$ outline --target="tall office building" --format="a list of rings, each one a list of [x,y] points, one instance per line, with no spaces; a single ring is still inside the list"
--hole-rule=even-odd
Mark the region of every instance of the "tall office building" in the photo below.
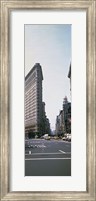
[[[33,133],[37,133],[41,134],[42,130],[42,98],[42,82],[43,78],[42,69],[41,65],[38,63],[36,63],[32,69],[30,71],[25,78],[25,132],[26,134]]]
[[[63,108],[64,109],[60,110],[59,114],[56,118],[56,134],[59,135],[57,136],[62,135],[66,133],[71,133],[71,104],[72,103],[68,102],[66,95],[63,102]]]
[[[64,119],[65,125],[65,129],[66,133],[71,133],[71,104],[72,103],[68,102],[66,95],[63,102]]]

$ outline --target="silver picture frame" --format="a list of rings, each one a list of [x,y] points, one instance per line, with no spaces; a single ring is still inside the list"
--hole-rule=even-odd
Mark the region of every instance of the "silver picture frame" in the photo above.
[[[22,200],[33,200],[44,201],[59,200],[57,201],[66,200],[76,200],[96,201],[96,1],[94,0],[40,0],[42,1],[34,0],[0,0],[0,8],[1,18],[0,25],[1,29],[0,40],[0,61],[1,65],[0,76],[0,124],[1,131],[0,138],[0,156],[1,154],[0,161],[0,197],[1,201]],[[10,122],[10,88],[9,84],[10,76],[10,59],[11,55],[10,54],[9,43],[10,25],[9,27],[10,21],[10,14],[12,10],[18,10],[29,9],[48,9],[55,10],[53,9],[59,10],[61,9],[73,11],[72,10],[80,11],[85,10],[87,18],[87,33],[86,40],[87,48],[86,46],[87,53],[86,51],[87,59],[86,64],[87,68],[87,72],[86,76],[87,76],[86,90],[87,98],[86,96],[87,101],[86,105],[87,111],[86,118],[87,116],[87,133],[86,137],[87,139],[86,148],[87,152],[86,159],[87,157],[86,164],[86,182],[87,180],[86,192],[64,192],[24,192],[10,192],[10,176],[9,172],[10,166],[10,154],[9,150],[10,144],[10,126],[9,128]]]

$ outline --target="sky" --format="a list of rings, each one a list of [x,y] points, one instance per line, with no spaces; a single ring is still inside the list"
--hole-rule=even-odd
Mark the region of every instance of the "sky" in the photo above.
[[[38,24],[40,25],[25,25],[25,76],[35,64],[35,63],[39,63],[42,67],[43,75],[43,84],[42,82],[43,90],[43,101],[46,103],[45,108],[46,114],[49,119],[52,131],[53,130],[55,129],[56,117],[62,109],[64,96],[67,96],[69,102],[71,100],[70,89],[70,81],[68,77],[69,65],[70,67],[71,59],[71,25],[67,25],[61,24],[57,25],[42,25]]]

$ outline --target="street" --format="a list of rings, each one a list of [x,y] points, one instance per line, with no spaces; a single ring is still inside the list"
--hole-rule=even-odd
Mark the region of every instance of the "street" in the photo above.
[[[26,147],[25,152],[25,176],[71,176],[71,142],[60,140],[61,139],[57,140],[51,139],[52,140],[38,139],[31,139],[29,140],[30,144],[30,147]]]

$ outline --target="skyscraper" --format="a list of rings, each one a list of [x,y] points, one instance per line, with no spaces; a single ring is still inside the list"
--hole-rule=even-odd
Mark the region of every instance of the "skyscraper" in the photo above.
[[[66,95],[63,102],[64,119],[65,125],[65,129],[66,133],[71,133],[71,104],[72,103],[68,102]]]
[[[59,114],[56,118],[56,134],[58,135],[62,135],[66,133],[71,133],[71,103],[69,102],[68,101],[67,97],[65,96],[63,103],[63,110],[60,110]]]
[[[46,133],[50,134],[51,133],[49,120],[46,115],[45,108],[45,104],[42,100],[42,85],[43,77],[42,68],[40,64],[38,63],[37,62],[26,76],[25,79],[25,132],[26,136],[33,137],[37,134],[39,136],[40,136]]]
[[[36,63],[32,69],[30,71],[25,78],[25,132],[26,134],[33,133],[41,133],[42,121],[42,83],[43,79],[42,68],[40,64],[38,63]]]

